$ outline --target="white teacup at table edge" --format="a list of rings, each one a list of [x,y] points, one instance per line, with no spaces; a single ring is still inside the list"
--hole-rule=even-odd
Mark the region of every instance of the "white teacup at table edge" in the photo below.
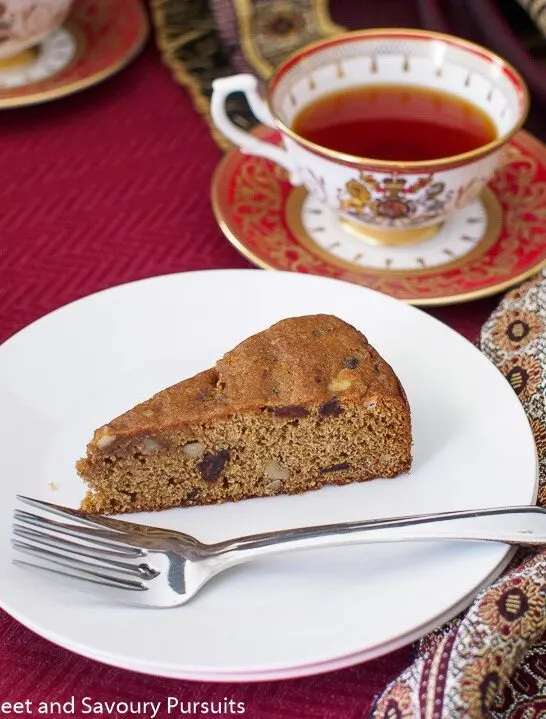
[[[347,228],[373,243],[400,245],[420,242],[434,235],[449,215],[475,201],[502,162],[504,147],[525,122],[529,107],[529,95],[524,81],[515,69],[500,57],[480,46],[456,37],[424,30],[404,29],[373,29],[346,33],[308,45],[281,64],[268,84],[266,100],[259,95],[256,78],[248,73],[214,80],[211,104],[212,119],[219,130],[245,153],[267,158],[287,170],[292,185],[303,185],[312,196],[335,211]],[[390,85],[424,88],[446,92],[482,111],[494,124],[496,137],[490,142],[465,153],[431,160],[402,161],[375,159],[346,154],[315,143],[293,131],[294,122],[300,111],[323,96],[356,87]],[[236,126],[227,115],[226,104],[227,97],[236,91],[244,93],[254,114],[261,123],[278,129],[282,137],[282,147],[262,140]]]

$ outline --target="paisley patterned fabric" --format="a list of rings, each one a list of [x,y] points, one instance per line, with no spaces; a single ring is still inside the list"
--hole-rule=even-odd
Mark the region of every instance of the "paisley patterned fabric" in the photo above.
[[[546,718],[546,551],[520,551],[502,577],[479,594],[468,611],[421,641],[416,650],[416,658],[412,665],[387,687],[372,711],[373,719],[535,719]],[[524,406],[536,439],[539,458],[539,504],[546,507],[546,269],[539,276],[507,294],[483,328],[480,348],[505,376]]]

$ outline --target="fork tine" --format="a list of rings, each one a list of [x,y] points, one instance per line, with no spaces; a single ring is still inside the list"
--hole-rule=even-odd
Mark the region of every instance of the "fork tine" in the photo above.
[[[47,552],[46,546],[52,549],[60,550],[61,554],[57,552],[49,552],[51,555],[73,560],[74,555],[88,558],[100,563],[107,568],[114,568],[121,573],[151,578],[153,571],[147,564],[134,562],[123,554],[128,561],[121,561],[115,558],[121,556],[111,552],[87,546],[61,538],[53,537],[44,533],[25,529],[14,526],[14,534],[33,543],[12,539],[13,547],[18,548],[31,548],[36,551]],[[145,556],[144,552],[141,556]]]
[[[123,532],[131,530],[137,531],[142,529],[141,525],[114,519],[100,515],[88,515],[79,510],[69,508],[39,500],[22,495],[17,495],[16,499],[22,503],[62,517],[66,519],[70,519],[77,524],[110,529],[116,532]]]
[[[71,520],[71,525],[56,524],[60,531],[62,527],[73,527],[84,533],[94,537],[100,536],[112,542],[119,542],[129,545],[141,547],[154,548],[170,539],[175,535],[189,543],[198,550],[204,548],[203,544],[193,537],[181,533],[152,526],[129,522],[99,515],[87,515],[83,512],[20,495],[16,495],[19,501],[46,512]],[[41,515],[30,515],[36,517]]]
[[[14,559],[13,564],[22,568],[36,570],[61,578],[62,580],[80,591],[86,587],[93,588],[100,594],[127,601],[129,596],[133,598],[134,603],[143,603],[144,597],[147,590],[145,586],[135,587],[128,586],[124,583],[109,579],[103,579],[96,577],[87,576],[75,570],[68,572],[54,566],[48,564],[48,560],[40,559],[34,562],[21,559]],[[138,601],[138,596],[142,596],[142,600]]]
[[[102,528],[98,524],[96,527],[84,526],[76,524],[64,524],[48,518],[21,510],[17,509],[14,512],[14,520],[23,524],[30,525],[93,542],[100,543],[113,549],[120,549],[124,547],[128,549],[128,554],[132,554],[136,548],[125,538],[123,533],[115,532]]]
[[[71,575],[77,574],[89,578],[110,582],[128,589],[143,590],[147,588],[143,583],[145,577],[138,567],[129,565],[125,568],[121,568],[115,565],[110,567],[103,564],[95,564],[78,559],[74,557],[58,553],[45,548],[35,546],[14,539],[11,544],[15,550],[33,557],[56,567],[70,570]],[[115,573],[124,573],[139,577],[140,580],[121,577]],[[112,572],[107,571],[111,568]]]
[[[87,544],[80,544],[80,542],[73,542],[49,531],[40,531],[40,529],[34,529],[35,526],[43,527],[32,522],[26,522],[22,521],[13,525],[13,533],[28,539],[35,539],[39,541],[48,542],[53,546],[53,542],[64,545],[70,545],[77,547],[94,548],[95,553],[113,557],[130,558],[147,557],[147,552],[139,547],[131,547],[125,544],[116,544],[95,537],[91,534],[77,534],[76,538]],[[58,532],[54,528],[53,532]]]

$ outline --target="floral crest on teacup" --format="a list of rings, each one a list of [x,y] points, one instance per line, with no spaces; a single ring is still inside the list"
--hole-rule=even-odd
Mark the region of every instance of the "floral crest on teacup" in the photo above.
[[[446,204],[451,202],[453,192],[445,192],[446,186],[444,182],[436,180],[433,174],[407,178],[401,175],[392,174],[379,179],[374,175],[360,171],[358,178],[353,178],[346,183],[345,188],[338,193],[340,211],[360,220],[364,220],[371,224],[411,227],[416,218],[420,223],[428,217],[433,218],[444,211]]]

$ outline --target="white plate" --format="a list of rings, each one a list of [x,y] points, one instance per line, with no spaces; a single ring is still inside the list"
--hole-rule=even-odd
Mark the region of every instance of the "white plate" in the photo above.
[[[12,565],[8,543],[15,492],[76,507],[85,490],[73,469],[94,429],[152,393],[210,365],[238,341],[284,317],[313,313],[333,313],[358,327],[394,368],[407,391],[414,421],[414,466],[410,476],[322,490],[292,497],[275,497],[210,507],[172,510],[161,514],[135,515],[135,520],[184,530],[206,541],[218,541],[235,535],[306,525],[431,511],[534,503],[537,471],[535,444],[519,400],[503,377],[470,343],[431,317],[394,299],[356,286],[316,276],[246,270],[198,272],[149,279],[107,290],[61,308],[17,334],[0,348],[0,543],[0,605],[23,624],[61,646],[117,666],[158,675],[203,680],[249,681],[307,675],[353,664],[397,648],[441,623],[468,603],[476,590],[500,571],[510,553],[503,545],[440,543],[352,547],[295,554],[246,565],[216,579],[187,606],[171,610],[150,610],[114,605]]]

